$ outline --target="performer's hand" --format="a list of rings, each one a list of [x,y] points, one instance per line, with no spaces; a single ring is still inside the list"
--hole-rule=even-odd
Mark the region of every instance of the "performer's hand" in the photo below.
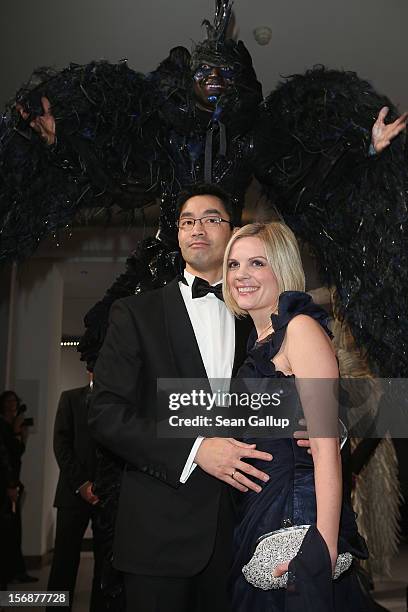
[[[372,138],[371,142],[377,154],[381,152],[390,145],[391,141],[401,132],[406,128],[408,117],[408,112],[403,113],[399,118],[392,123],[388,124],[383,123],[389,111],[389,108],[385,106],[380,111],[377,119],[372,128]]]
[[[297,440],[297,445],[307,449],[308,454],[313,454],[310,447],[310,443],[309,434],[306,428],[303,430],[298,430],[293,433],[293,437]],[[348,433],[346,428],[340,419],[339,420],[340,429],[339,434],[340,446],[341,450],[347,440]],[[298,423],[302,427],[307,427],[305,419],[300,419]]]
[[[250,489],[258,493],[262,491],[261,487],[250,478],[254,478],[266,482],[269,480],[269,476],[265,473],[240,459],[249,458],[272,461],[272,454],[256,450],[256,445],[244,443],[231,438],[205,438],[201,444],[194,460],[204,471],[227,483],[242,492],[246,492]]]
[[[298,430],[293,433],[293,437],[298,440],[297,441],[297,445],[300,447],[306,448],[308,453],[311,454],[309,435],[307,430]],[[300,421],[299,419],[299,425],[303,427],[306,427],[306,423],[305,419],[301,419]]]
[[[54,144],[56,136],[55,119],[51,112],[51,106],[48,98],[42,96],[41,100],[43,109],[43,114],[37,117],[30,122],[30,127],[38,133],[48,146]],[[28,118],[29,114],[24,111],[23,107],[18,103],[15,107],[25,121]]]
[[[89,481],[86,481],[79,489],[79,493],[84,500],[88,503],[92,505],[96,505],[99,501],[99,499],[93,492],[93,483]]]

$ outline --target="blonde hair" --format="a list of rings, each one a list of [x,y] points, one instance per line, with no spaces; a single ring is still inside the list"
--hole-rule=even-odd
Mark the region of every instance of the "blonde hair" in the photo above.
[[[227,283],[228,263],[232,247],[237,240],[247,237],[256,237],[260,239],[264,246],[266,258],[276,277],[278,285],[279,294],[285,291],[305,291],[305,277],[297,241],[291,229],[282,222],[271,222],[269,223],[255,223],[244,226],[233,234],[226,248],[223,265],[223,291],[225,303],[228,309],[238,317],[244,316],[248,313],[241,309],[233,298]]]

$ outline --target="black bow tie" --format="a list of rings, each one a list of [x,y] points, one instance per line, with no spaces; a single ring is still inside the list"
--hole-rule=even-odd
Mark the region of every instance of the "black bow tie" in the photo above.
[[[210,285],[207,281],[196,276],[192,285],[192,299],[203,297],[209,293],[213,293],[217,298],[223,301],[222,286],[222,282],[214,286]]]

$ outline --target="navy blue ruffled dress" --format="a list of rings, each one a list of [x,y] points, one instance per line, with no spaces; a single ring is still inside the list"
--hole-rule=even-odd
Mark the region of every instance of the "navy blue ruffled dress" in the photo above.
[[[352,567],[334,582],[331,578],[331,567],[329,554],[325,543],[316,528],[316,507],[313,462],[312,457],[292,439],[260,439],[254,440],[247,438],[247,442],[256,442],[258,449],[273,453],[272,462],[254,461],[254,465],[269,474],[270,478],[260,494],[250,492],[239,496],[238,511],[238,521],[234,536],[234,561],[231,577],[232,608],[234,612],[337,612],[341,611],[360,612],[373,609],[361,591],[358,580]],[[263,591],[246,582],[241,569],[251,558],[256,546],[257,539],[264,534],[287,526],[304,524],[312,525],[302,544],[301,552],[290,564],[288,589]],[[289,321],[298,314],[308,315],[320,323],[330,336],[327,326],[327,313],[313,302],[307,293],[290,291],[282,293],[279,300],[278,315],[272,315],[273,334],[263,342],[257,344],[255,332],[250,338],[248,356],[238,373],[238,378],[285,377],[283,373],[277,371],[271,360],[278,352],[283,342]],[[338,547],[339,553],[348,551],[358,558],[367,558],[367,551],[364,541],[358,534],[354,513],[348,503],[343,502]]]

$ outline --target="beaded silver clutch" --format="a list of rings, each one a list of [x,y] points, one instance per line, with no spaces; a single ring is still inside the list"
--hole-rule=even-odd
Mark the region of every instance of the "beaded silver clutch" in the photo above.
[[[296,556],[310,525],[302,525],[280,529],[264,535],[258,539],[255,551],[250,561],[242,568],[242,572],[247,581],[255,587],[265,590],[284,588],[287,586],[288,572],[279,577],[273,577],[274,570],[278,564],[289,561]],[[342,553],[338,556],[333,576],[333,580],[337,578],[350,567],[353,559],[352,554],[348,553]]]

